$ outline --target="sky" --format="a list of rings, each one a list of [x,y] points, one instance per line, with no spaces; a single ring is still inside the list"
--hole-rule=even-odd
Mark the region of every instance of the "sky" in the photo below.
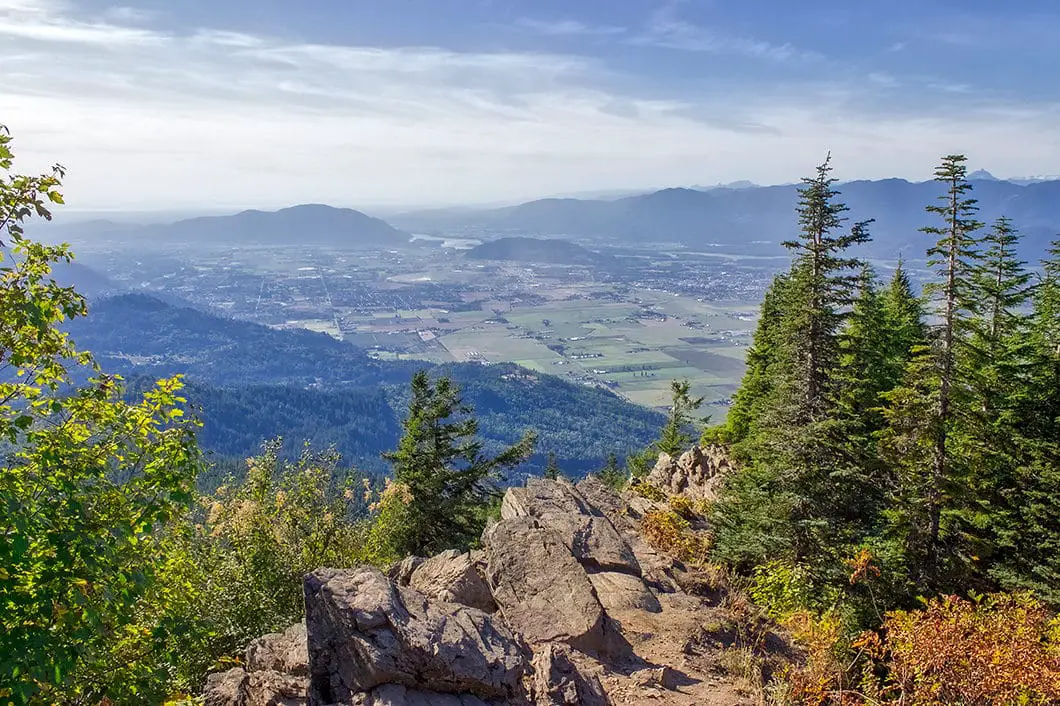
[[[861,1],[671,0],[133,0],[121,5],[103,0],[0,0],[0,121],[14,134],[18,171],[40,170],[57,161],[69,170],[64,189],[71,208],[82,210],[273,208],[310,201],[350,207],[511,202],[555,194],[732,182],[787,183],[807,174],[830,151],[840,179],[928,178],[939,156],[957,151],[1000,177],[1060,174],[1060,3],[1055,0],[919,0]]]

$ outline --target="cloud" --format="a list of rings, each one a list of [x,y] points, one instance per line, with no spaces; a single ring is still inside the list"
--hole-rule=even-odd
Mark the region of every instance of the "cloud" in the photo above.
[[[419,204],[516,200],[548,193],[684,183],[713,183],[745,178],[761,183],[793,182],[831,148],[842,178],[929,174],[937,155],[962,150],[1001,173],[1037,173],[1049,162],[1060,162],[1060,147],[1052,137],[1060,107],[1028,104],[1020,113],[978,106],[954,111],[950,102],[972,100],[963,94],[932,95],[926,103],[939,112],[927,115],[920,104],[900,105],[885,84],[906,78],[880,74],[875,79],[795,81],[789,76],[721,83],[705,77],[694,87],[668,85],[660,73],[644,76],[617,72],[601,58],[546,51],[461,51],[435,46],[334,45],[208,27],[183,33],[159,28],[155,20],[80,13],[71,5],[41,0],[0,0],[0,121],[13,128],[20,170],[36,170],[59,160],[69,169],[66,196],[73,209],[273,207],[308,201],[357,206],[388,203]],[[708,50],[788,61],[794,56],[756,41],[728,39]],[[656,35],[707,42],[703,30],[670,28]]]
[[[58,0],[0,0],[0,38],[9,37],[8,41],[26,39],[58,43],[116,45],[157,45],[167,40],[159,33],[118,23],[112,23],[106,19],[95,21],[81,21],[72,19],[66,14],[71,8]]]
[[[611,36],[625,34],[628,30],[624,27],[605,25],[597,26],[587,25],[579,21],[567,19],[555,21],[544,21],[525,18],[518,19],[516,25],[541,34],[552,36]]]
[[[637,45],[695,52],[705,52],[779,61],[816,59],[821,57],[817,53],[799,49],[788,43],[776,44],[754,38],[734,35],[684,21],[676,17],[677,4],[670,3],[664,6],[654,13],[643,32],[630,39],[630,43]]]

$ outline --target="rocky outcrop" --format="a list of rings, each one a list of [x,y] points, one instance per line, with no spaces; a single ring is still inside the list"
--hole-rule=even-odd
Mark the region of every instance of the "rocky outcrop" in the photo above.
[[[558,533],[564,544],[577,561],[592,570],[624,572],[639,576],[641,569],[634,554],[602,511],[586,501],[576,488],[565,482],[531,479],[524,488],[511,488],[505,495],[501,510],[502,522],[520,518],[538,519],[541,525]]]
[[[740,704],[745,700],[718,680],[703,651],[682,649],[696,642],[706,620],[717,622],[715,599],[696,589],[697,572],[652,547],[639,533],[641,517],[668,505],[636,496],[619,494],[591,476],[574,486],[564,481],[535,480],[506,492],[500,519],[484,531],[481,551],[448,551],[427,559],[409,557],[384,573],[372,568],[320,569],[305,578],[306,622],[256,640],[248,648],[244,666],[211,676],[203,696],[207,706],[311,705],[376,706],[604,706],[611,703]],[[721,461],[710,451],[695,450],[674,461],[661,459],[650,482],[666,483],[664,491],[703,499]]]
[[[529,517],[517,517],[504,520],[485,531],[484,542],[489,559],[487,578],[495,599],[507,623],[531,644],[563,642],[587,651],[601,651],[606,647],[604,610],[584,570],[572,555],[559,532]]]
[[[655,466],[647,477],[647,482],[670,495],[682,495],[694,500],[712,500],[716,499],[717,485],[723,475],[731,469],[731,463],[724,449],[718,446],[701,447],[695,446],[676,459],[665,453],[661,453]]]
[[[310,679],[309,701],[313,704],[352,703],[356,695],[390,684],[454,694],[470,694],[483,699],[513,699],[520,693],[527,660],[526,650],[507,628],[483,611],[453,603],[431,602],[415,590],[398,586],[374,568],[346,570],[319,570],[305,578],[306,617]]]

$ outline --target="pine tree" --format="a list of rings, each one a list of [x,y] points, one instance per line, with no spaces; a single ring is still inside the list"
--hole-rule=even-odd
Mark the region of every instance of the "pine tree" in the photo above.
[[[836,436],[835,415],[839,385],[840,334],[857,293],[861,263],[846,250],[869,239],[866,220],[842,231],[846,206],[838,201],[828,158],[800,188],[799,221],[802,229],[798,237],[784,244],[794,253],[790,271],[774,281],[755,337],[748,372],[734,403],[735,418],[727,425],[737,457],[746,464],[738,477],[727,482],[714,514],[717,544],[730,560],[744,565],[765,554],[801,560],[811,557],[833,565],[847,539],[836,524],[846,525],[849,512],[844,494],[851,464]]]
[[[561,473],[558,464],[555,452],[550,451],[547,456],[547,462],[543,474],[546,479],[552,480],[556,480],[561,477]]]
[[[944,157],[934,176],[947,187],[938,204],[927,205],[926,211],[941,218],[943,224],[920,229],[938,241],[928,249],[929,265],[934,267],[939,279],[925,288],[936,304],[937,322],[931,328],[928,348],[917,349],[906,370],[905,384],[887,394],[889,427],[884,434],[884,444],[897,471],[896,507],[891,514],[892,531],[907,554],[907,560],[914,569],[914,582],[935,588],[967,570],[974,561],[975,548],[969,546],[962,531],[960,516],[970,500],[967,496],[968,464],[961,456],[960,434],[966,431],[970,371],[960,365],[969,340],[973,316],[979,308],[972,281],[980,260],[975,232],[983,225],[975,219],[976,203],[968,194],[972,188],[966,177],[965,156],[951,155]]]
[[[397,449],[383,456],[393,465],[395,481],[407,488],[410,498],[392,530],[390,543],[398,555],[414,554],[429,555],[450,548],[465,548],[481,534],[485,521],[484,507],[499,495],[493,481],[500,471],[512,468],[526,460],[532,451],[536,437],[530,432],[518,443],[494,457],[483,456],[481,442],[477,439],[478,425],[470,407],[462,403],[458,389],[447,376],[432,383],[426,372],[420,371],[413,377],[407,417],[403,423],[404,432]]]
[[[671,403],[667,421],[655,446],[658,451],[674,456],[679,455],[688,449],[695,438],[688,432],[693,422],[692,413],[702,406],[703,398],[693,398],[690,394],[690,384],[688,380],[671,380]]]

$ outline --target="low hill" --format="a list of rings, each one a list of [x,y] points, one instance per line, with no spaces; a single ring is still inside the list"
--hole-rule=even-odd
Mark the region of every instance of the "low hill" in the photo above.
[[[467,251],[465,255],[468,259],[483,260],[493,260],[562,265],[596,265],[614,260],[614,256],[598,253],[566,240],[556,239],[545,239],[526,237],[506,237],[479,245]]]
[[[486,366],[470,363],[436,366],[422,361],[376,361],[354,346],[319,333],[297,330],[276,330],[256,324],[230,319],[138,294],[101,300],[91,306],[88,318],[73,321],[68,329],[80,348],[93,351],[105,371],[143,380],[179,374],[187,376],[189,405],[201,411],[203,446],[219,454],[245,456],[256,451],[262,441],[279,435],[295,445],[307,440],[318,446],[334,445],[349,459],[368,469],[383,470],[377,452],[394,448],[407,399],[407,385],[416,369],[451,375],[477,413],[487,452],[515,442],[530,428],[542,435],[537,455],[523,470],[535,471],[544,468],[546,452],[555,451],[565,471],[576,475],[603,467],[610,452],[622,454],[639,449],[652,440],[664,421],[661,414],[625,401],[609,391],[572,384],[553,376],[533,374],[512,364]]]

